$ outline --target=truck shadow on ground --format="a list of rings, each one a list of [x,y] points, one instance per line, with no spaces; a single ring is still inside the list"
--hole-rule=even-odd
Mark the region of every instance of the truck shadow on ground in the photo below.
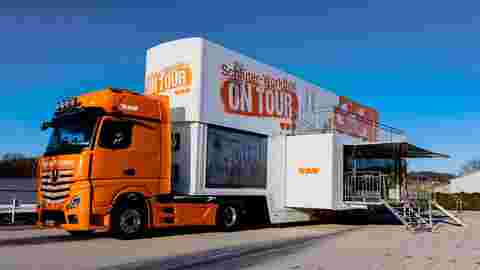
[[[386,213],[378,213],[366,215],[363,211],[356,213],[350,213],[342,215],[328,213],[319,215],[317,221],[301,222],[281,224],[250,224],[239,227],[236,231],[240,231],[261,229],[274,228],[284,228],[305,226],[333,224],[342,225],[369,225],[373,224],[378,225],[382,224],[389,225],[402,225],[393,215]],[[106,232],[99,232],[91,235],[73,236],[67,233],[60,235],[45,235],[29,237],[5,239],[0,241],[0,247],[31,245],[39,245],[66,242],[85,241],[106,238],[114,240],[110,234]],[[194,226],[190,227],[183,227],[148,230],[141,239],[151,239],[156,238],[207,233],[225,233],[216,227],[210,226]],[[5,231],[16,231],[34,228],[30,227],[25,228],[21,227],[17,229],[13,226],[9,228],[5,227],[1,229]]]
[[[22,238],[10,239],[0,240],[0,247],[14,246],[35,245],[48,244],[60,242],[82,241],[87,240],[94,239],[92,238],[107,237],[100,234],[97,234],[89,236],[81,236],[61,235],[39,236]]]
[[[87,241],[97,239],[110,239],[113,241],[134,241],[144,239],[150,239],[186,235],[192,235],[206,233],[226,233],[219,230],[215,227],[205,226],[196,226],[194,227],[185,227],[161,229],[148,230],[142,238],[129,240],[118,240],[112,237],[112,235],[106,232],[98,232],[91,235],[74,236],[67,233],[60,235],[43,235],[30,237],[14,238],[0,240],[0,247],[26,246],[27,245],[40,245],[66,242]],[[306,225],[310,225],[313,223],[303,223],[299,224],[292,224],[280,226],[274,225],[249,225],[243,226],[236,231],[282,227],[290,227]],[[9,233],[15,231],[28,230],[32,230],[32,227],[25,228],[23,227],[15,229],[13,225],[9,228],[1,228],[4,232]]]
[[[120,241],[128,241],[126,240],[116,240],[109,232],[98,232],[91,235],[85,235],[77,236],[71,235],[65,232],[65,234],[59,235],[45,235],[29,237],[13,238],[0,240],[0,247],[33,245],[39,245],[57,243],[66,242],[87,241],[97,239],[108,239]],[[144,236],[139,239],[127,240],[132,241],[144,239],[159,238],[164,237],[186,235],[191,235],[205,233],[220,233],[215,227],[182,227],[180,228],[156,229],[147,231]],[[2,231],[6,232],[26,230],[37,230],[31,227],[15,229],[12,225],[10,228],[2,228]],[[267,228],[267,225],[253,227],[249,225],[248,229]],[[239,230],[247,229],[246,227]]]

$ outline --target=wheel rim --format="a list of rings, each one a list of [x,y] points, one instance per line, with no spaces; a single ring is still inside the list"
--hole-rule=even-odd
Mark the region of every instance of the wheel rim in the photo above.
[[[120,227],[123,233],[130,234],[138,232],[141,228],[142,224],[142,216],[140,212],[136,209],[127,209],[121,214],[120,219]]]
[[[224,222],[225,225],[228,229],[228,227],[232,227],[237,221],[237,213],[236,209],[232,206],[229,206],[225,208],[223,212]]]

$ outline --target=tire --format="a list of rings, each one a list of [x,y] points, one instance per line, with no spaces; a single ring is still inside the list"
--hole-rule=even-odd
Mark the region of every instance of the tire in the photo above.
[[[130,239],[136,239],[142,237],[145,229],[145,212],[143,208],[135,207],[130,207],[125,205],[119,207],[114,208],[113,212],[112,221],[112,232],[114,237],[125,240]]]
[[[240,224],[241,212],[239,207],[235,205],[229,204],[225,204],[227,205],[220,205],[219,209],[217,213],[217,226],[223,231],[232,231],[238,229],[238,228]]]

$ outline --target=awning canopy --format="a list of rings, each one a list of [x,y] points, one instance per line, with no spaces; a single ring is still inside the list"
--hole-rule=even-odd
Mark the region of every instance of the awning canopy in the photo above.
[[[353,145],[344,145],[345,155],[354,157],[354,158],[377,159],[407,158],[449,158],[449,156],[445,154],[438,153],[425,149],[419,147],[409,143],[405,142],[392,142],[390,143],[369,143]]]

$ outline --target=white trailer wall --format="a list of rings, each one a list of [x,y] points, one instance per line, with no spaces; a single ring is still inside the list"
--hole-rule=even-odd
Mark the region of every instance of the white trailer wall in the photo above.
[[[177,140],[178,147],[173,150],[173,156],[172,160],[173,170],[173,191],[177,194],[195,194],[202,190],[203,188],[201,179],[205,179],[205,155],[207,143],[206,142],[206,133],[207,129],[206,125],[198,123],[181,122],[173,124],[173,132],[175,140]]]
[[[173,126],[172,131],[174,135],[172,139],[174,140],[173,144],[172,171],[172,189],[174,193],[179,194],[190,194],[193,188],[191,179],[192,171],[192,149],[192,145],[191,141],[192,135],[192,128],[190,123],[178,123]]]
[[[345,209],[346,207],[343,203],[343,144],[339,143],[338,136],[333,134],[311,134],[309,135],[283,136],[273,136],[271,142],[269,173],[267,192],[268,204],[271,222],[276,223],[295,221],[305,221],[313,219],[313,211],[317,209],[327,209],[332,210]]]
[[[202,92],[204,91],[201,80],[203,69],[203,47],[204,41],[201,39],[186,39],[169,42],[166,42],[147,50],[146,62],[145,95],[167,95],[171,97],[172,108],[177,112],[174,116],[174,121],[199,121]]]
[[[184,160],[188,163],[182,163],[182,172],[175,188],[179,193],[195,194],[254,195],[265,194],[265,188],[243,188],[239,189],[207,188],[205,181],[207,137],[207,128],[202,124],[210,124],[271,136],[290,133],[292,122],[296,118],[296,129],[302,129],[306,123],[309,128],[320,128],[326,126],[327,114],[313,114],[314,108],[331,108],[339,104],[339,97],[332,93],[272,67],[200,38],[192,38],[163,43],[147,51],[145,91],[147,95],[167,95],[171,97],[174,122],[197,123],[197,127],[190,126],[188,133],[191,138],[183,140],[191,145],[184,148],[190,150],[190,154],[181,152],[182,158],[174,157],[179,161]],[[268,153],[275,153],[276,149],[272,145],[269,137]],[[270,180],[270,169],[266,174]],[[272,163],[268,159],[268,166]]]
[[[292,207],[314,209],[334,209],[334,196],[333,194],[334,186],[335,167],[333,159],[335,150],[336,151],[333,134],[287,136],[286,167],[286,207]]]
[[[211,123],[236,128],[245,129],[250,131],[269,135],[273,135],[282,133],[280,122],[289,120],[278,116],[283,109],[284,114],[289,109],[287,97],[281,94],[287,93],[298,102],[298,108],[294,109],[298,115],[297,128],[301,129],[306,123],[311,128],[322,128],[326,123],[328,114],[322,114],[320,118],[317,114],[313,115],[314,108],[331,108],[339,104],[339,98],[333,93],[272,67],[213,43],[205,41],[204,66],[205,70],[203,84],[204,93],[202,107],[202,120]],[[238,101],[232,98],[231,102],[221,97],[222,86],[231,78],[231,74],[225,76],[225,71],[231,71],[236,68],[240,69],[251,78],[255,77],[256,79],[239,80],[239,89],[248,90],[237,92]],[[275,87],[269,88],[265,78],[284,81],[292,87],[287,89]],[[273,114],[267,113],[270,102],[266,102],[273,96],[274,102]],[[232,112],[226,112],[230,108],[236,106],[240,107]],[[230,83],[230,90],[235,89]],[[244,94],[250,98],[242,98]],[[266,104],[261,105],[260,100]],[[248,83],[253,80],[256,83]],[[256,86],[255,90],[250,87]],[[312,120],[316,118],[316,123]]]
[[[172,108],[176,109],[175,121],[190,121],[207,123],[254,132],[271,136],[289,132],[293,120],[296,124],[297,129],[307,128],[320,128],[325,127],[328,113],[318,114],[313,111],[323,108],[332,108],[339,104],[339,97],[331,92],[267,65],[258,62],[253,59],[230,50],[200,38],[190,38],[164,43],[148,50],[146,66],[146,94],[153,95],[170,95],[172,99]]]
[[[329,113],[317,113],[323,109],[330,110],[339,104],[339,97],[332,93],[291,75],[220,46],[199,38],[190,38],[161,44],[147,51],[145,93],[149,95],[170,95],[174,122],[181,122],[173,128],[184,137],[180,139],[182,149],[174,154],[174,163],[180,166],[178,176],[174,185],[174,191],[181,194],[200,195],[266,195],[272,223],[307,220],[311,219],[311,209],[335,209],[341,207],[341,199],[343,160],[343,147],[336,143],[336,135],[324,134],[286,137],[294,123],[297,130],[324,128],[327,124]],[[218,188],[207,187],[206,180],[207,169],[208,129],[216,126],[265,135],[267,139],[266,187]],[[303,166],[312,167],[308,162],[313,162],[319,166],[321,176],[299,176],[294,174]],[[294,142],[301,142],[308,139],[309,144],[303,144],[301,151],[295,150]],[[344,141],[348,141],[351,136],[342,136]],[[297,151],[295,156],[290,155],[292,151]],[[311,151],[314,147],[319,151]]]

